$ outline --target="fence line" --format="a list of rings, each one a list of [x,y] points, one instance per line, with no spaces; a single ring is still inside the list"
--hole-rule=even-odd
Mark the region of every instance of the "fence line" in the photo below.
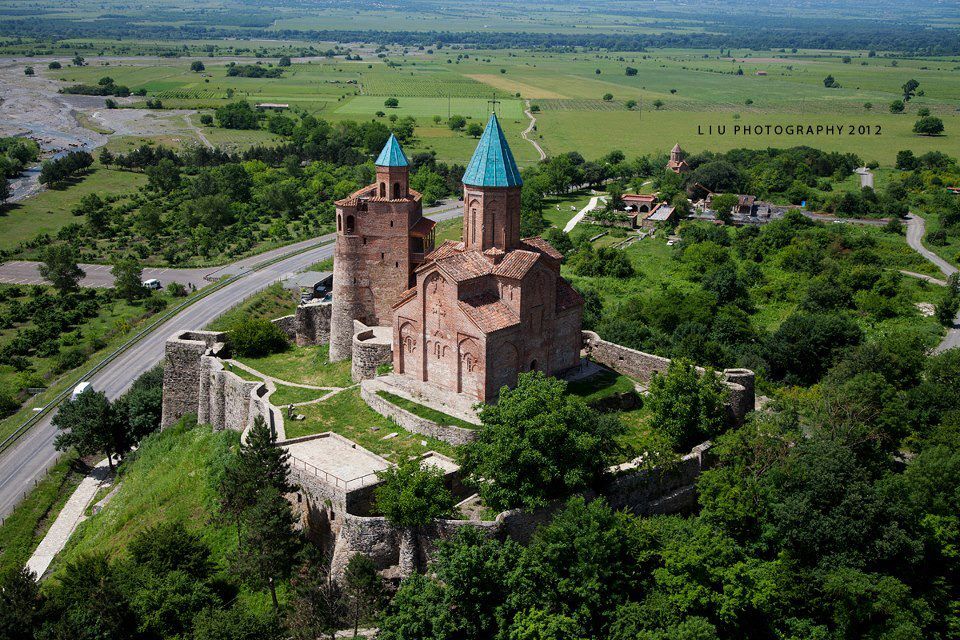
[[[292,455],[289,455],[293,469],[302,468],[302,470],[312,472],[315,476],[320,477],[328,483],[338,488],[342,486],[345,491],[362,488],[376,483],[379,478],[376,473],[369,473],[359,477],[348,480],[343,479],[314,465]],[[355,483],[360,483],[357,487]]]

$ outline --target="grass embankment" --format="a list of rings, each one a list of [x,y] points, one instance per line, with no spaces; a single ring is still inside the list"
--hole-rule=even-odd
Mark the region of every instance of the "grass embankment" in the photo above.
[[[329,391],[318,390],[314,389],[276,384],[276,390],[270,397],[270,402],[278,407],[285,407],[291,404],[296,404],[308,402],[315,400],[329,393]]]
[[[236,547],[236,534],[230,527],[214,524],[211,517],[217,512],[216,482],[230,455],[231,449],[239,444],[239,433],[229,430],[216,432],[203,426],[190,429],[178,425],[145,438],[138,450],[129,456],[118,470],[119,490],[100,512],[81,524],[55,562],[55,568],[86,553],[104,553],[111,557],[121,556],[130,541],[138,534],[149,527],[163,522],[180,521],[190,530],[198,532],[211,548],[214,561],[220,567],[226,566],[226,557]]]
[[[4,521],[0,529],[0,573],[24,565],[52,524],[58,514],[83,477],[87,469],[76,454],[72,452],[59,460]]]
[[[440,425],[460,427],[466,429],[476,429],[478,425],[474,424],[439,411],[386,391],[378,391],[377,395],[387,400],[391,403],[417,416],[431,421]]]
[[[300,407],[297,411],[305,416],[304,421],[286,421],[286,437],[291,438],[331,431],[348,438],[372,452],[394,462],[432,450],[452,456],[454,448],[447,443],[425,436],[408,432],[369,408],[360,396],[359,389],[354,388],[344,391],[321,403]],[[383,439],[394,431],[399,435],[388,439]]]
[[[212,331],[226,331],[237,322],[245,318],[255,318],[272,319],[290,314],[295,311],[299,299],[296,292],[285,289],[281,283],[275,283],[255,294],[245,301],[227,311],[210,323],[207,328]]]
[[[237,360],[268,376],[285,381],[324,387],[347,387],[353,385],[350,360],[329,362],[329,345],[301,347],[292,346],[285,351],[262,357],[241,357]]]

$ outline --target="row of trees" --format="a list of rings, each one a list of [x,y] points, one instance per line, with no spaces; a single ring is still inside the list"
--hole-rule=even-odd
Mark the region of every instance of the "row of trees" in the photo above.
[[[88,151],[72,151],[56,159],[44,161],[41,166],[41,172],[39,178],[40,184],[58,186],[76,177],[86,171],[94,162],[93,156]]]

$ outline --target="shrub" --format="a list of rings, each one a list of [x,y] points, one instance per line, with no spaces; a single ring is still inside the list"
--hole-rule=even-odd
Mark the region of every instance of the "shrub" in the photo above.
[[[246,318],[241,320],[230,329],[229,334],[230,344],[233,350],[237,355],[251,357],[258,357],[280,352],[286,350],[288,346],[287,336],[278,326],[268,320],[259,318]]]

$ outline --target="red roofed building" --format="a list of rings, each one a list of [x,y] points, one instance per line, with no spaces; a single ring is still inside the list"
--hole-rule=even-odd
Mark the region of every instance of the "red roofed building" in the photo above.
[[[520,372],[534,370],[556,375],[580,364],[582,298],[560,275],[561,254],[541,238],[519,238],[521,177],[496,117],[492,116],[464,176],[464,223],[461,242],[447,241],[428,254],[415,272],[415,285],[400,295],[393,306],[393,360],[395,373],[482,401],[494,400],[501,387],[514,385]]]
[[[670,153],[670,160],[668,161],[667,168],[676,173],[685,173],[691,170],[684,158],[685,154],[677,142]]]

